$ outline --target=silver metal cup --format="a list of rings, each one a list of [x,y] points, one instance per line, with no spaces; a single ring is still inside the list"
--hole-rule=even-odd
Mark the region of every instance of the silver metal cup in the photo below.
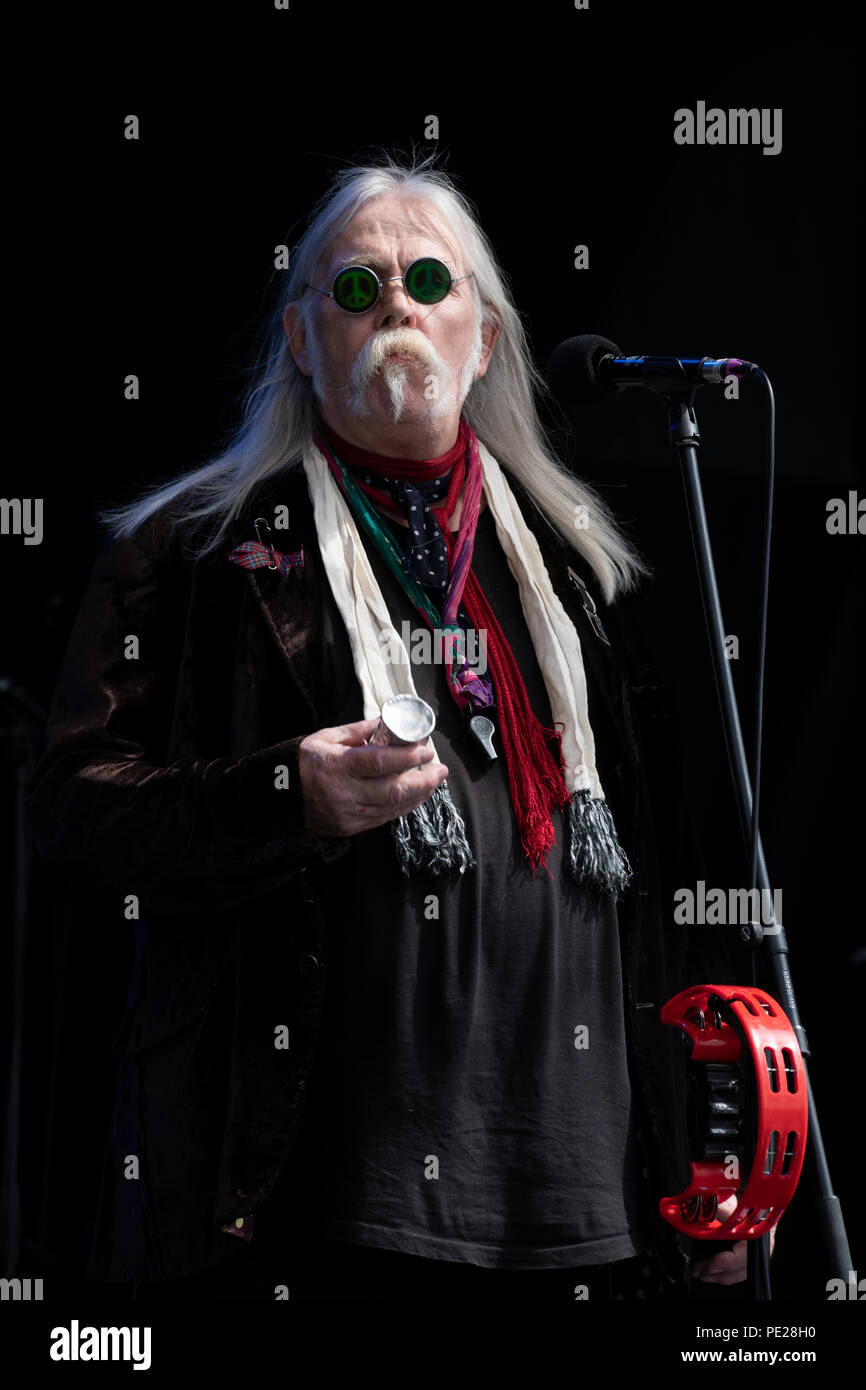
[[[435,714],[431,707],[420,697],[408,694],[398,694],[387,699],[381,707],[378,725],[367,742],[380,745],[410,745],[416,742],[423,742],[431,735],[436,723]]]

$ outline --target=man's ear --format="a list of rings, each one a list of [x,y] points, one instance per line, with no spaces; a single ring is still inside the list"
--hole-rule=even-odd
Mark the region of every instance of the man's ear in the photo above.
[[[303,317],[297,302],[292,302],[285,307],[282,318],[283,326],[289,349],[297,366],[303,374],[308,376],[312,375],[307,344],[307,335]]]
[[[501,330],[501,325],[497,317],[493,317],[485,321],[482,327],[482,356],[476,374],[476,379],[484,376],[487,370],[491,356]]]

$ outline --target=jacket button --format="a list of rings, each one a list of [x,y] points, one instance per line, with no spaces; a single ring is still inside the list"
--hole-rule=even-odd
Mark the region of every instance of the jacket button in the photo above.
[[[298,967],[301,974],[305,976],[311,976],[316,974],[320,967],[320,963],[317,957],[312,954],[305,954],[298,958]]]

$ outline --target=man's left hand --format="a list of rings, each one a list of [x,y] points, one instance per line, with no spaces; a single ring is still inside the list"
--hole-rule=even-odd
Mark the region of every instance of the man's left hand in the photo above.
[[[719,1252],[709,1258],[701,1257],[699,1249],[694,1250],[690,1267],[692,1277],[707,1283],[723,1285],[731,1285],[747,1280],[747,1255],[749,1242],[742,1240],[735,1243],[730,1250]],[[720,1219],[724,1219],[735,1210],[737,1203],[737,1196],[731,1196],[719,1205],[717,1214]],[[773,1254],[777,1226],[770,1230],[770,1254]]]

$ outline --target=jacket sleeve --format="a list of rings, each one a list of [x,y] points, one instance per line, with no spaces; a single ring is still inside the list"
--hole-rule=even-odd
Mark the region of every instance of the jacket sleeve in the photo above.
[[[298,747],[310,729],[241,759],[186,756],[166,765],[191,585],[191,565],[178,563],[158,527],[151,523],[134,538],[107,537],[98,556],[69,641],[50,712],[44,751],[27,787],[27,802],[37,848],[48,862],[123,881],[149,905],[169,912],[216,899],[222,907],[262,894],[300,871],[319,850],[306,821],[298,765]],[[129,658],[132,637],[138,642],[137,656]]]

